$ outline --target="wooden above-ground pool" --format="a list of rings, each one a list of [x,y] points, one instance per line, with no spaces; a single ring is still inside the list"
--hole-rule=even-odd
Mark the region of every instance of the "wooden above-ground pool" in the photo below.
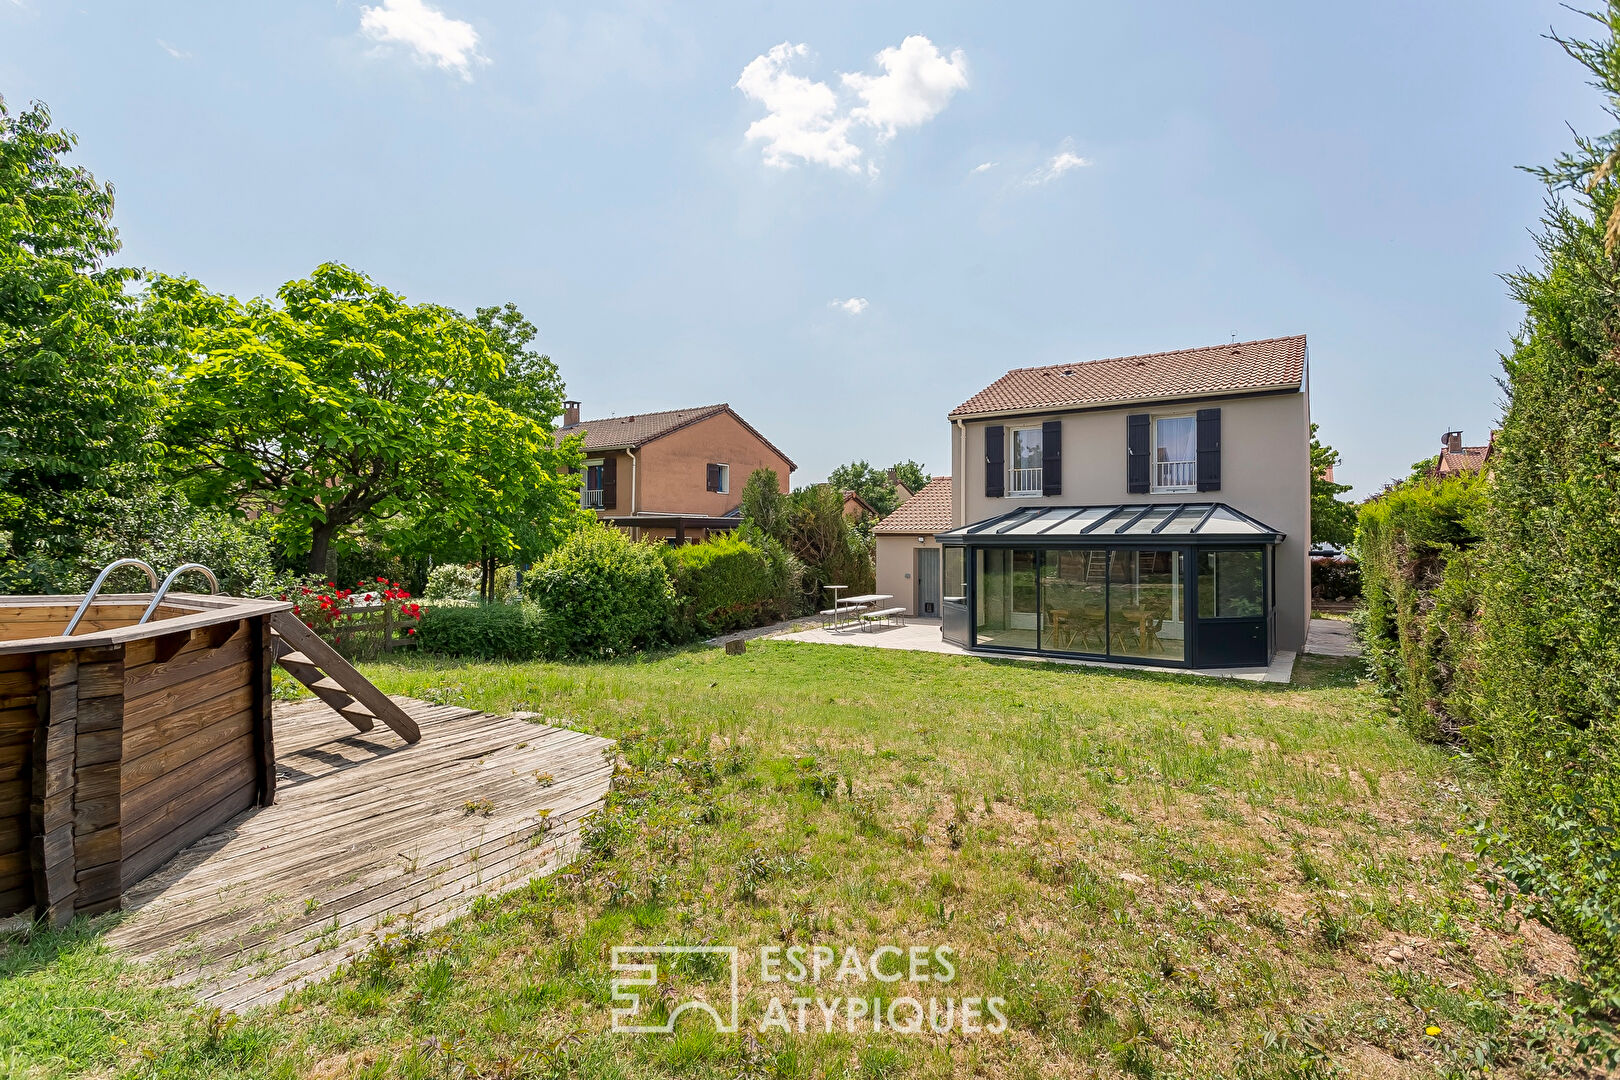
[[[268,805],[274,799],[275,777],[271,714],[271,669],[282,646],[270,621],[292,607],[288,602],[182,594],[167,594],[149,622],[137,626],[152,594],[98,595],[71,637],[62,635],[83,596],[0,596],[0,917],[32,910],[53,924],[119,907],[122,892],[186,846],[252,805]]]

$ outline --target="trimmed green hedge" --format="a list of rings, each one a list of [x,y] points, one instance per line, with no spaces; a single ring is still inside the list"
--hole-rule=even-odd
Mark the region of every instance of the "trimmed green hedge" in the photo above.
[[[733,536],[721,536],[700,544],[666,549],[669,567],[678,600],[677,636],[688,639],[732,632],[774,622],[792,615],[797,603],[802,568],[778,541],[759,536],[752,542]]]
[[[444,604],[428,603],[418,624],[416,636],[422,649],[440,654],[488,660],[531,660],[541,655],[542,643],[540,631],[541,615],[538,609],[524,605],[495,603],[473,604],[460,601]]]
[[[524,579],[528,597],[544,611],[539,628],[542,654],[556,658],[612,658],[668,642],[674,635],[677,611],[675,591],[671,581],[662,544],[633,542],[617,529],[593,524],[574,532]]]
[[[1411,482],[1364,504],[1359,513],[1356,545],[1360,556],[1364,613],[1363,638],[1370,671],[1379,688],[1396,704],[1408,729],[1420,739],[1455,741],[1477,713],[1478,678],[1477,647],[1480,593],[1477,552],[1486,492],[1483,478],[1477,474]]]

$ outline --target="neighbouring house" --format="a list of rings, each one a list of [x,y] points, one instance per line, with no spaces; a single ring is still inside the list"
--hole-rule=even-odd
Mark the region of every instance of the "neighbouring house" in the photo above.
[[[938,491],[914,511],[917,523],[932,525],[932,540],[940,546],[941,583],[915,583],[913,593],[938,597],[945,639],[981,651],[1061,655],[1185,667],[1264,666],[1277,650],[1298,650],[1304,644],[1310,605],[1310,408],[1304,335],[1010,371],[949,413],[953,462],[948,520],[937,505]],[[928,548],[929,530],[918,527],[909,546],[891,541],[878,549],[879,590],[903,596],[903,573],[919,574],[918,548]],[[904,538],[906,506],[879,525],[880,536]]]
[[[878,516],[874,507],[854,489],[845,489],[841,491],[845,517],[858,521],[864,520]]]
[[[1483,471],[1493,451],[1497,431],[1491,430],[1487,445],[1470,447],[1462,445],[1462,431],[1446,431],[1442,437],[1442,446],[1433,470],[1434,474],[1442,477],[1462,473]]]
[[[582,505],[596,512],[599,520],[627,530],[634,539],[662,539],[676,543],[696,542],[738,526],[742,486],[753,472],[764,467],[776,471],[781,492],[788,493],[790,475],[797,465],[727,404],[722,404],[581,421],[579,401],[567,401],[558,437],[582,434],[586,452],[581,490]]]
[[[897,606],[903,606],[907,615],[934,617],[940,616],[941,548],[935,536],[952,528],[952,486],[950,476],[938,476],[932,480],[873,528],[876,547],[877,591],[895,597]]]

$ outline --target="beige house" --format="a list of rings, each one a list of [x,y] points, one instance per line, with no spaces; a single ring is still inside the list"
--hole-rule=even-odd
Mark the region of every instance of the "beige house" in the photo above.
[[[952,489],[950,476],[936,477],[875,526],[877,592],[895,597],[895,606],[903,606],[907,615],[938,617],[941,611],[940,576],[941,548],[935,536],[952,528]]]
[[[1199,668],[1264,664],[1276,650],[1298,650],[1309,620],[1310,421],[1305,338],[1300,336],[1010,371],[952,411],[951,527],[931,534],[940,547],[942,633],[949,639],[977,650],[1084,656]],[[894,542],[878,550],[880,590],[904,597],[896,575],[916,574],[915,557]],[[903,536],[888,527],[905,508],[878,526],[882,536]]]

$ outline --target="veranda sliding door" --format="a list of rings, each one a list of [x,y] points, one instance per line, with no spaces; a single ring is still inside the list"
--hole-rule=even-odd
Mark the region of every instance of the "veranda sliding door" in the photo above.
[[[1037,648],[1038,585],[1036,574],[1038,553],[1032,549],[986,548],[977,550],[976,645],[1033,650]]]

